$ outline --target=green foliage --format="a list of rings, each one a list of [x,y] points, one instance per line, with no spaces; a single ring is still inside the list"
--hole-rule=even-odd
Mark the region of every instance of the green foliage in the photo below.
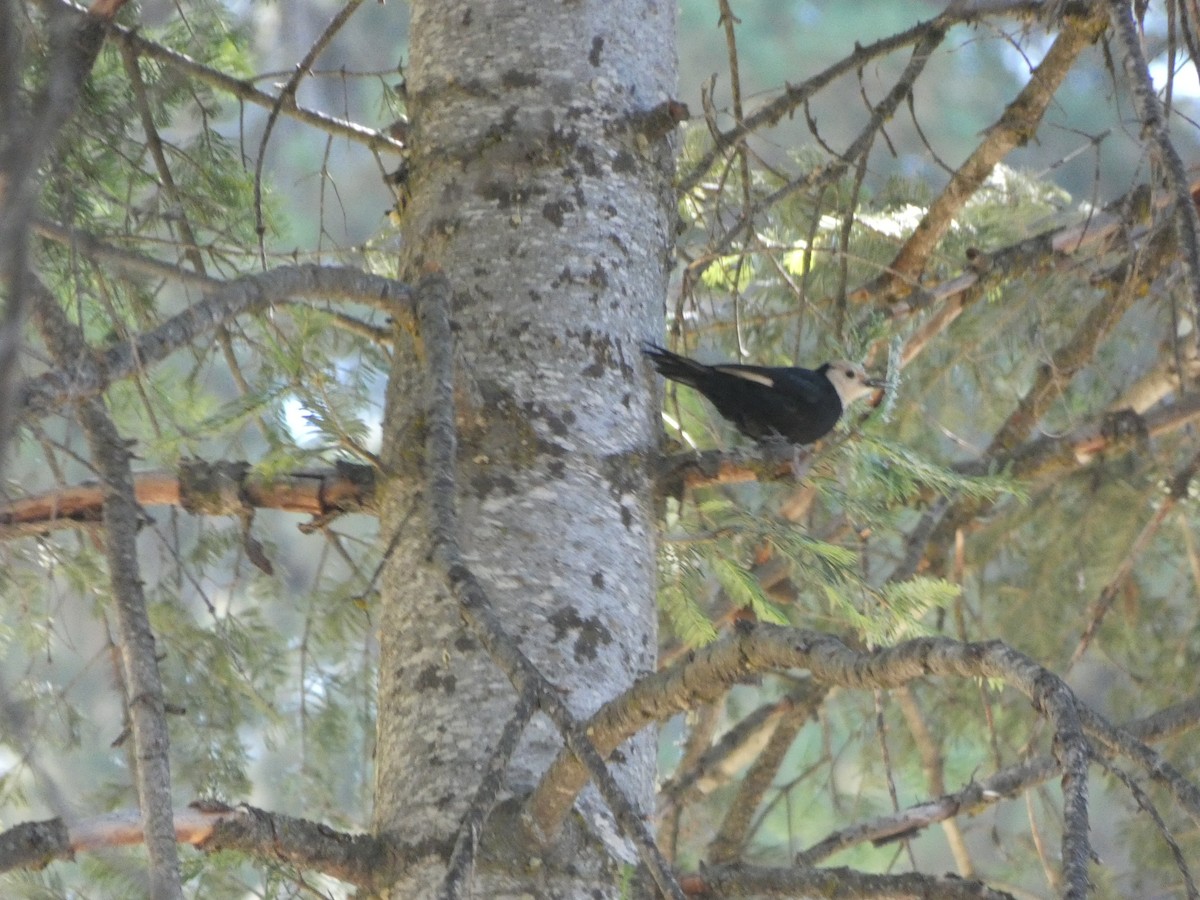
[[[735,605],[752,611],[757,618],[764,621],[784,625],[789,624],[789,618],[768,599],[759,582],[752,573],[725,559],[716,558],[711,561],[713,572],[719,584]]]
[[[703,574],[690,562],[676,558],[672,565],[663,565],[663,575],[660,580],[659,603],[677,638],[687,647],[696,648],[712,642],[717,636],[717,630],[696,599],[703,585]]]

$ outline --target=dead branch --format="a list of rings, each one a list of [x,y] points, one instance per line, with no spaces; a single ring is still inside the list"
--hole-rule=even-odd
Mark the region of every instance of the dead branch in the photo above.
[[[268,478],[255,474],[248,463],[189,460],[182,463],[178,472],[144,472],[133,475],[133,495],[140,506],[166,505],[179,507],[199,516],[241,516],[246,508],[278,510],[312,516],[323,520],[342,513],[375,513],[375,470],[369,466],[342,462],[330,469],[292,472]],[[45,534],[60,528],[92,525],[101,522],[105,487],[96,483],[86,483],[13,500],[0,506],[0,537],[16,537]]]
[[[818,74],[797,85],[788,85],[779,97],[743,119],[739,117],[728,131],[717,134],[713,146],[680,181],[679,190],[681,194],[691,191],[707,174],[714,164],[727,150],[744,142],[749,135],[777,124],[838,78],[856,71],[871,62],[919,41],[932,32],[943,32],[953,25],[975,23],[992,16],[1030,16],[1040,4],[1026,0],[994,2],[952,6],[934,18],[865,46],[856,46],[852,53]]]
[[[747,896],[792,897],[820,896],[829,892],[831,885],[837,885],[838,894],[847,897],[867,897],[889,900],[920,897],[924,900],[1012,900],[1012,894],[991,889],[981,882],[964,880],[950,876],[938,877],[915,873],[887,875],[869,874],[846,868],[813,869],[799,868],[775,868],[740,863],[708,868],[699,873],[683,876],[682,882],[689,897],[720,898]]]

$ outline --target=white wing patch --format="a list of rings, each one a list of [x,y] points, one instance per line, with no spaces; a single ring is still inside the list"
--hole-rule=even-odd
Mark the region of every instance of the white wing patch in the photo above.
[[[713,369],[724,374],[733,376],[771,388],[775,388],[775,381],[767,374],[735,367],[718,366],[714,366]]]

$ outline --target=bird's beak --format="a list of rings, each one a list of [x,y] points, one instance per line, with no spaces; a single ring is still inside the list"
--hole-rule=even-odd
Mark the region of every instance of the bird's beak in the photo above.
[[[882,388],[886,387],[887,383],[886,379],[872,378],[868,378],[863,381],[864,386],[875,388]]]

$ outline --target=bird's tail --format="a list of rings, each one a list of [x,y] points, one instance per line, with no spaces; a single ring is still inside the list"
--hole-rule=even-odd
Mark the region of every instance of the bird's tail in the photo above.
[[[677,354],[651,343],[645,343],[642,352],[651,359],[657,371],[665,377],[694,387],[700,382],[704,381],[710,373],[710,367],[683,356]]]

